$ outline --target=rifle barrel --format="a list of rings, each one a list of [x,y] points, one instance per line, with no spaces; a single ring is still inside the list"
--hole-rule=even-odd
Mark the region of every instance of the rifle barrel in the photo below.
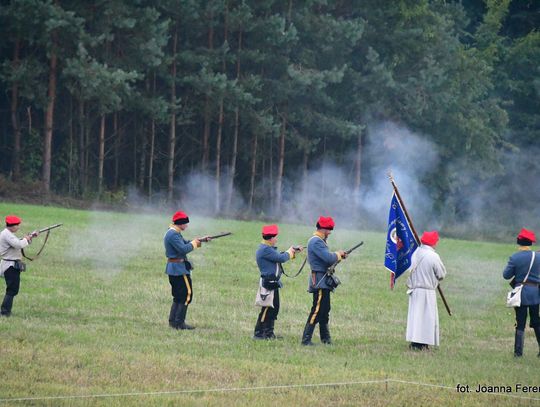
[[[345,252],[348,254],[349,254],[353,251],[357,249],[359,247],[363,245],[364,243],[362,240],[360,243],[356,245],[352,248]]]
[[[39,233],[42,233],[48,231],[52,229],[57,228],[63,225],[63,224],[59,223],[61,224],[56,224],[39,230]]]
[[[227,236],[232,235],[232,232],[226,232],[221,234],[210,236],[208,236],[212,239],[214,239]]]
[[[220,234],[211,236],[197,238],[202,242],[208,242],[208,239],[215,239],[227,236],[232,235],[232,232],[225,232]]]

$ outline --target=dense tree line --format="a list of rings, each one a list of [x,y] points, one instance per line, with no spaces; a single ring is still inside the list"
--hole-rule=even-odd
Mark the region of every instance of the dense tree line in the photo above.
[[[540,60],[539,3],[532,1],[486,0],[451,1],[437,0],[356,1],[336,0],[114,0],[89,2],[74,0],[14,0],[0,2],[0,128],[1,174],[15,181],[41,180],[44,190],[79,197],[99,197],[134,186],[151,199],[158,194],[170,200],[182,198],[182,182],[194,171],[204,172],[215,180],[215,213],[229,213],[234,189],[241,191],[250,211],[270,201],[279,212],[285,178],[300,178],[323,157],[350,167],[351,183],[359,191],[370,164],[362,149],[370,136],[367,130],[369,122],[389,120],[429,137],[443,159],[425,181],[437,202],[456,193],[467,184],[446,163],[457,160],[484,178],[516,175],[519,170],[504,167],[504,153],[540,143]],[[265,179],[264,192],[258,186]]]

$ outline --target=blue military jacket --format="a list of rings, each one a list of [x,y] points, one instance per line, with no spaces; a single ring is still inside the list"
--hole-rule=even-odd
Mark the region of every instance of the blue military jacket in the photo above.
[[[280,275],[280,264],[285,262],[292,258],[290,252],[278,252],[277,248],[266,243],[267,242],[262,242],[256,252],[256,259],[260,272],[261,278],[279,279]],[[279,286],[282,287],[281,281],[279,281]]]
[[[517,283],[522,283],[527,274],[531,260],[532,252],[531,250],[522,250],[515,253],[510,257],[507,266],[503,272],[503,276],[506,280],[515,277]],[[533,305],[540,304],[540,296],[539,287],[525,284],[522,290],[521,297],[521,305]],[[532,267],[527,281],[533,283],[540,283],[540,253],[536,251],[536,257]]]
[[[309,281],[308,292],[312,293],[317,291],[319,289],[329,289],[333,290],[333,288],[327,285],[324,278],[323,278],[328,268],[336,262],[339,258],[338,254],[330,251],[322,235],[317,232],[315,232],[308,242],[307,248],[308,252],[307,258],[312,271],[309,277]]]
[[[177,263],[171,263],[167,262],[165,273],[169,275],[177,276],[186,274],[190,276],[190,271],[186,267],[187,253],[188,253],[194,250],[193,244],[183,238],[181,234],[181,230],[172,225],[171,226],[164,236],[164,240],[165,254],[167,258],[182,259],[185,261]]]

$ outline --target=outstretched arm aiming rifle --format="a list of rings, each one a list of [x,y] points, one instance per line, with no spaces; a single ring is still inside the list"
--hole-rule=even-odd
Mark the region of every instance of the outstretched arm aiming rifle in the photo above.
[[[33,237],[37,237],[40,233],[42,233],[46,232],[45,240],[44,240],[43,244],[36,255],[33,257],[29,257],[25,254],[24,250],[21,250],[23,257],[31,261],[35,260],[41,253],[43,250],[46,244],[51,230],[59,227],[63,225],[64,224],[59,223],[42,229],[33,231],[30,235],[33,239]]]

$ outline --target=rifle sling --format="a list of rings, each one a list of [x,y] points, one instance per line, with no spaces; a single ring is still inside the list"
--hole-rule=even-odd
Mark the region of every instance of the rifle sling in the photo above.
[[[50,230],[48,230],[44,240],[43,244],[36,255],[32,258],[25,255],[24,249],[21,249],[21,254],[22,252],[23,257],[30,261],[33,261],[39,257],[39,256],[42,252],[47,242],[50,232]]]
[[[293,276],[287,274],[282,267],[282,269],[281,269],[283,274],[287,277],[290,278],[295,278],[300,275],[300,274],[305,266],[307,262],[307,255],[303,262],[300,268],[296,274],[292,275]]]

